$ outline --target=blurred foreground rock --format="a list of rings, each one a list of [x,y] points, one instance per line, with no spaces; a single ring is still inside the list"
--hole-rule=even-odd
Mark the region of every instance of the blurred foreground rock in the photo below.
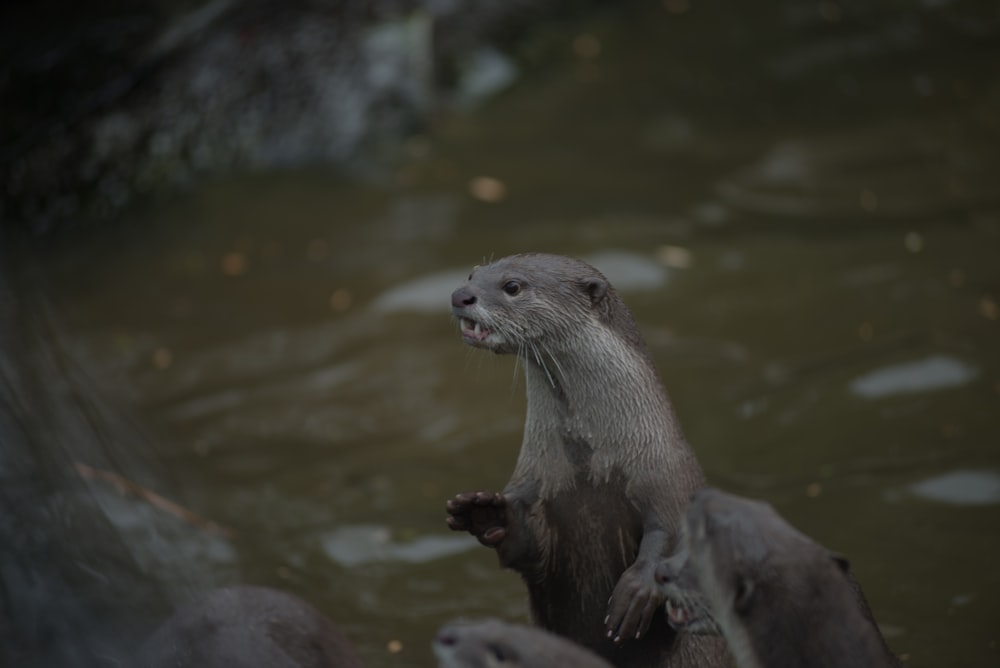
[[[492,94],[510,82],[517,69],[488,43],[495,35],[509,35],[553,3],[430,0],[365,2],[358,0],[212,0],[177,10],[152,2],[126,4],[109,1],[84,9],[58,1],[3,9],[0,123],[0,181],[4,187],[0,216],[5,226],[41,233],[75,218],[110,217],[137,194],[155,193],[211,173],[318,163],[344,163],[368,142],[377,143],[419,131],[432,111]]]

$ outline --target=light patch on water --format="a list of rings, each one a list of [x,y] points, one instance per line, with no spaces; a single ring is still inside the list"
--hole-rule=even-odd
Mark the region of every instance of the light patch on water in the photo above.
[[[761,397],[750,400],[747,400],[742,403],[738,410],[739,413],[742,418],[747,419],[754,417],[763,413],[767,410],[769,403],[767,397]]]
[[[813,175],[814,167],[807,147],[798,142],[786,141],[773,147],[756,168],[756,174],[763,182],[780,183],[795,182]]]
[[[978,369],[956,358],[943,355],[935,355],[923,359],[881,368],[854,379],[849,386],[850,391],[859,396],[870,399],[876,399],[899,394],[910,394],[961,386],[968,383],[979,375]]]
[[[669,276],[669,270],[654,260],[645,256],[625,251],[615,250],[608,250],[589,255],[584,260],[595,267],[604,274],[615,288],[620,291],[634,291],[655,289],[661,287],[667,283]]]
[[[978,505],[988,505],[1000,503],[1000,475],[992,471],[960,470],[936,476],[914,484],[908,488],[911,493],[924,499],[957,505],[973,506]]]
[[[730,219],[730,211],[723,203],[711,201],[713,202],[704,202],[694,207],[691,213],[698,222],[708,226],[719,226],[724,224]]]
[[[952,605],[958,606],[962,606],[967,605],[971,603],[976,599],[976,595],[972,593],[967,593],[963,594],[958,594],[954,596],[951,600]]]
[[[515,82],[521,73],[514,61],[499,50],[489,47],[480,47],[467,56],[460,65],[459,81],[455,95],[457,105],[468,107],[498,93]]]
[[[456,554],[475,549],[479,544],[465,535],[428,535],[404,542],[394,541],[390,529],[379,525],[356,525],[339,528],[322,540],[322,547],[328,557],[339,564],[348,567],[377,562],[396,561],[410,563],[425,563]]]
[[[449,298],[452,292],[460,286],[469,276],[469,268],[444,271],[416,278],[403,283],[387,290],[374,300],[371,308],[381,312],[421,312],[448,315],[450,306]]]

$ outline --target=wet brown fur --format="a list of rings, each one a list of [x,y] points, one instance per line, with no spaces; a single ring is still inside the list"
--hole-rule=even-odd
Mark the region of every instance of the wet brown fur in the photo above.
[[[621,667],[725,665],[725,651],[718,638],[678,636],[665,623],[661,595],[652,577],[656,564],[673,549],[687,499],[704,484],[702,471],[685,440],[632,315],[605,276],[584,262],[563,256],[526,254],[505,258],[474,270],[468,281],[453,294],[454,315],[476,321],[496,335],[468,342],[500,353],[518,354],[525,368],[528,404],[524,436],[515,471],[501,495],[479,492],[460,494],[448,503],[450,527],[471,532],[484,544],[496,548],[502,566],[518,571],[527,584],[534,621],[589,648]],[[507,294],[503,288],[512,281],[518,284],[517,294]]]

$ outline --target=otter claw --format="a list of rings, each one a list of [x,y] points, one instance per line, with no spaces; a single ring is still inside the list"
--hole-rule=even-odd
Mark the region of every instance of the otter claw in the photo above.
[[[477,538],[479,542],[488,547],[496,547],[506,538],[508,522],[506,500],[502,494],[486,491],[460,493],[446,502],[447,517],[446,522],[452,530],[467,531]]]

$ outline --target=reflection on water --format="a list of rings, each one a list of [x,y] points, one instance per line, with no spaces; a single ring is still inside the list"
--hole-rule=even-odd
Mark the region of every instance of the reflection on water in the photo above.
[[[39,256],[32,275],[7,275],[16,295],[32,284],[45,291],[60,342],[11,327],[43,307],[22,302],[0,331],[33,342],[33,358],[4,343],[3,398],[16,397],[30,437],[17,442],[4,414],[5,475],[46,482],[47,488],[17,487],[21,508],[79,508],[99,546],[54,523],[54,537],[4,525],[5,535],[32,536],[29,554],[61,554],[52,545],[72,542],[102,579],[149,620],[205,586],[238,581],[277,586],[301,595],[345,627],[372,666],[431,666],[429,641],[438,625],[457,615],[525,616],[524,587],[471,538],[449,533],[444,524],[443,500],[462,489],[503,486],[514,464],[523,424],[523,391],[512,360],[462,347],[449,313],[449,296],[476,262],[529,249],[587,257],[609,275],[635,313],[684,427],[713,484],[769,500],[800,529],[851,558],[880,621],[894,629],[893,646],[915,666],[996,664],[1000,589],[997,491],[1000,388],[1000,193],[996,189],[996,82],[981,71],[985,46],[952,41],[887,42],[882,52],[822,50],[789,68],[808,39],[879,30],[885,16],[855,27],[819,13],[665,11],[657,2],[633,15],[608,14],[572,34],[548,35],[569,61],[541,70],[478,114],[444,121],[422,155],[399,167],[398,184],[381,190],[313,170],[225,179],[129,217],[120,228]],[[72,462],[120,474],[232,532],[225,537],[97,480],[80,481]],[[92,381],[68,397],[66,366],[52,365],[52,348]],[[571,47],[578,31],[602,45],[581,60]],[[491,198],[468,192],[469,184],[485,174],[494,180]],[[25,526],[43,526],[60,512],[28,512]],[[934,88],[927,96],[912,87],[913,76],[928,76]],[[55,558],[37,561],[43,574],[69,567]]]
[[[401,285],[391,288],[376,298],[372,304],[374,309],[387,312],[396,311],[420,311],[428,313],[441,313],[442,295],[448,295],[468,276],[470,269],[450,270],[412,279]]]
[[[924,359],[890,366],[869,372],[851,381],[850,388],[852,392],[864,398],[877,399],[897,394],[918,393],[960,386],[968,383],[979,375],[978,369],[958,359],[942,355],[935,355]]]
[[[995,504],[1000,503],[1000,475],[992,471],[954,471],[913,484],[909,489],[913,494],[926,499],[950,504],[971,506]]]
[[[426,563],[474,549],[476,545],[463,536],[456,535],[446,536],[422,536],[406,542],[394,541],[388,528],[377,525],[342,526],[322,540],[323,550],[332,560],[345,567],[353,567],[372,562],[389,561],[399,561],[413,563]]]
[[[583,259],[599,269],[617,289],[623,292],[660,289],[668,282],[668,269],[654,258],[643,254],[618,250],[606,250],[594,254],[584,255]]]

